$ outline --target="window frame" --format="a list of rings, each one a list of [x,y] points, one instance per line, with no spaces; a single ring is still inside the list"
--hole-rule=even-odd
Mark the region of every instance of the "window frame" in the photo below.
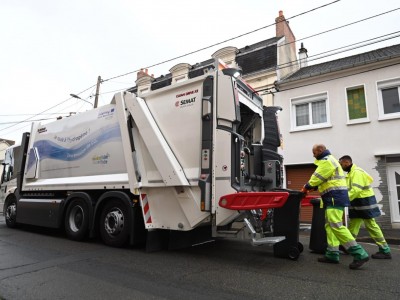
[[[378,120],[380,121],[400,118],[400,112],[394,113],[385,114],[384,111],[383,104],[382,89],[392,88],[396,88],[396,86],[398,90],[399,102],[400,104],[400,77],[395,77],[397,78],[393,78],[376,81],[377,98],[378,110],[378,116],[379,114]]]
[[[331,123],[330,114],[329,95],[328,91],[323,91],[325,92],[321,92],[307,95],[293,98],[290,99],[291,131],[292,132],[318,129],[332,127]],[[313,124],[298,126],[296,124],[296,105],[303,104],[321,101],[325,99],[326,117],[326,122],[322,123]]]
[[[347,125],[358,124],[362,123],[366,123],[370,122],[369,115],[368,105],[368,101],[367,97],[366,88],[365,84],[361,84],[357,85],[354,85],[345,87],[344,94],[345,92],[345,103],[347,119]],[[358,89],[359,88],[363,88],[364,90],[364,94],[366,110],[366,115],[368,115],[364,118],[362,118],[351,120],[350,117],[348,106],[348,98],[347,91],[350,90],[354,89]]]

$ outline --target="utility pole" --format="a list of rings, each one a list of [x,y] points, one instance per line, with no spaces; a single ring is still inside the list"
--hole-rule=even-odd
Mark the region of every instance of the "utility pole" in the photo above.
[[[94,108],[97,108],[98,104],[99,90],[100,86],[102,79],[101,81],[101,76],[98,76],[96,89],[95,100],[94,104]]]

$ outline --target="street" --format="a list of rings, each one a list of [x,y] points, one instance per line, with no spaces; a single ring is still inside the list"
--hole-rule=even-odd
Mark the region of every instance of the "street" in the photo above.
[[[318,255],[310,253],[308,249],[309,235],[301,234],[300,239],[305,249],[297,261],[275,258],[272,253],[272,248],[267,246],[253,247],[247,242],[235,240],[221,240],[178,251],[166,251],[147,253],[141,248],[126,248],[120,249],[108,247],[97,241],[82,243],[70,241],[60,232],[35,228],[31,229],[26,226],[19,229],[7,229],[2,216],[0,223],[0,299],[172,299],[364,299],[398,299],[400,295],[400,280],[398,273],[400,266],[400,250],[398,245],[392,245],[393,260],[371,260],[360,270],[349,270],[348,265],[353,258],[343,255],[339,265],[322,264],[317,262]],[[371,254],[377,250],[375,245],[362,243]]]

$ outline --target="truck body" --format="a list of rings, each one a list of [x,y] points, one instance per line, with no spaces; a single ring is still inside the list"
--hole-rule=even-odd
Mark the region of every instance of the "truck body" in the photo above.
[[[177,248],[218,237],[250,237],[254,244],[277,243],[286,238],[267,231],[262,224],[268,210],[284,206],[289,195],[288,191],[279,190],[282,183],[281,156],[276,153],[279,139],[275,108],[266,108],[257,93],[242,80],[232,76],[232,69],[219,69],[217,64],[203,69],[202,74],[182,82],[165,86],[139,96],[128,91],[115,94],[110,104],[76,115],[49,123],[33,123],[31,131],[23,135],[16,188],[6,195],[4,207],[7,225],[27,224],[64,229],[70,239],[79,240],[99,234],[105,243],[112,246],[123,246],[128,240],[132,244],[145,243],[148,250],[156,250],[164,247]]]

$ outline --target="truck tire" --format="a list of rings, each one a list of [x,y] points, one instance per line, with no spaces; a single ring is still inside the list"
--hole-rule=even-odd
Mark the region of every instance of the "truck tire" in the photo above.
[[[6,224],[9,228],[13,228],[17,227],[16,217],[17,213],[17,210],[16,201],[14,198],[10,198],[6,203],[7,203],[4,208],[4,213]]]
[[[121,201],[114,199],[109,201],[104,207],[101,214],[100,221],[100,234],[102,239],[105,244],[111,246],[116,247],[120,247],[124,246],[127,242],[129,235],[130,222],[129,218],[129,214],[127,206]]]
[[[71,240],[80,241],[84,240],[87,236],[89,224],[89,210],[86,203],[83,199],[77,198],[72,200],[67,209],[64,222],[65,227],[65,231],[67,235]]]

